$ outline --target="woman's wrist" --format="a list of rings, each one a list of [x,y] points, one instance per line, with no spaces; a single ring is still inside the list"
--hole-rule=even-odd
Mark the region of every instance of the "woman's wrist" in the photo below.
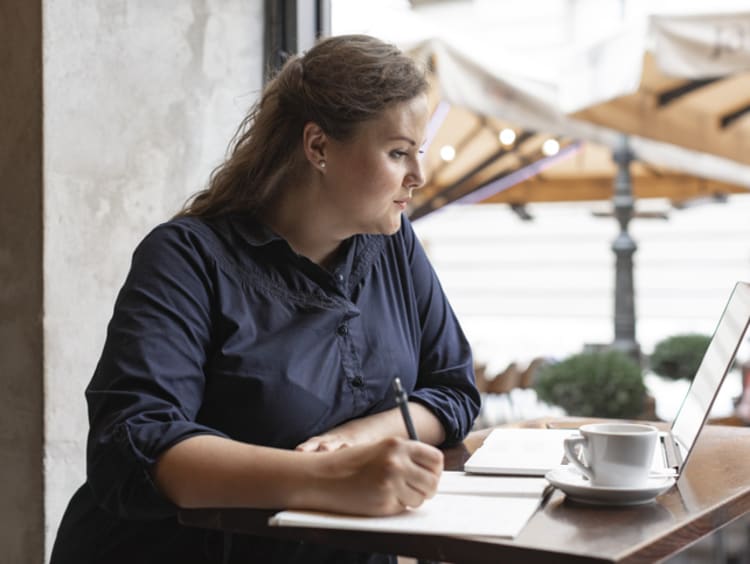
[[[286,507],[298,509],[325,510],[331,506],[331,496],[336,496],[336,489],[335,484],[338,480],[341,469],[336,467],[335,460],[335,451],[330,452],[310,453],[299,453],[305,457],[305,461],[300,461],[298,474],[290,485]]]

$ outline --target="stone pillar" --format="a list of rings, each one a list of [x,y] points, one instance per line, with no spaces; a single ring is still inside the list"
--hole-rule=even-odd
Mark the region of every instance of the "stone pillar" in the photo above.
[[[0,562],[42,563],[49,552],[69,497],[85,479],[85,443],[88,426],[84,390],[98,359],[114,300],[127,272],[134,247],[153,226],[170,218],[190,195],[203,188],[213,167],[221,162],[229,141],[262,85],[263,0],[211,0],[79,2],[71,0],[0,0],[0,41],[4,78],[0,83],[0,161],[2,200],[0,207],[0,457]]]
[[[43,362],[42,201],[43,197],[42,108],[42,10],[40,1],[0,0],[0,51],[3,63],[3,78],[0,82],[0,266],[0,428],[0,531],[1,562],[42,562],[44,541],[43,496]]]

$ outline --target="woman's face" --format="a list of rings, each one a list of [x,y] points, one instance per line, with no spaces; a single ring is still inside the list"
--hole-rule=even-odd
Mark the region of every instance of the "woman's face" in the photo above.
[[[420,159],[421,148],[428,119],[427,96],[419,96],[409,101],[395,104],[386,109],[378,118],[362,123],[357,129],[352,139],[341,142],[331,140],[326,156],[325,190],[324,197],[329,199],[335,228],[343,237],[358,233],[394,234],[400,227],[402,213],[411,199],[413,190],[420,188],[424,182]]]

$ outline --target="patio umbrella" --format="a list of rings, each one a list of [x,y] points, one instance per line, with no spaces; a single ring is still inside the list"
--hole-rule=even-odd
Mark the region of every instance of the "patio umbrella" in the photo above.
[[[636,354],[632,256],[637,247],[626,229],[634,213],[631,162],[638,159],[660,179],[659,185],[667,191],[659,195],[677,200],[689,198],[689,192],[716,195],[742,191],[750,185],[750,167],[718,155],[714,156],[639,136],[624,137],[613,129],[583,122],[568,115],[566,108],[584,100],[594,101],[628,86],[629,79],[605,83],[606,89],[590,90],[495,74],[458,47],[442,41],[423,42],[413,53],[427,60],[439,85],[439,94],[433,96],[435,110],[429,133],[430,148],[425,162],[429,181],[411,210],[415,219],[451,201],[480,201],[503,191],[509,196],[512,185],[528,178],[568,154],[581,150],[581,139],[602,143],[613,148],[613,156],[619,165],[612,183],[613,213],[620,224],[621,232],[612,245],[617,259],[615,305],[615,346]],[[515,140],[508,146],[498,145],[501,131],[514,130]],[[618,50],[619,37],[605,44],[600,58]],[[552,134],[558,146],[557,154],[544,154],[543,149]],[[454,138],[455,144],[444,144],[444,139]],[[672,182],[664,181],[665,174],[669,175]]]
[[[464,162],[463,152],[490,156],[492,151],[476,144],[483,140],[503,157],[507,154],[498,147],[497,136],[503,128],[515,129],[517,140],[509,148],[515,150],[533,137],[542,141],[551,136],[564,140],[587,140],[615,149],[620,143],[622,130],[582,120],[576,116],[622,93],[638,87],[644,54],[639,50],[645,39],[629,29],[598,45],[602,51],[589,50],[567,59],[560,75],[568,77],[558,82],[524,77],[489,65],[485,54],[470,50],[471,46],[439,39],[426,40],[410,50],[413,57],[426,61],[432,72],[433,87],[431,97],[434,113],[428,132],[430,152],[452,142],[456,151],[454,169],[459,162]],[[632,133],[629,141],[636,158],[650,166],[678,171],[692,176],[724,182],[750,188],[750,165],[703,147],[694,148]],[[611,69],[631,69],[618,78],[610,79]],[[622,54],[625,45],[636,46]],[[509,57],[498,50],[498,59]],[[459,145],[467,150],[459,151]]]
[[[750,11],[727,14],[651,15],[646,25],[628,27],[616,36],[591,46],[578,56],[571,59],[560,92],[563,109],[574,117],[623,132],[670,143],[705,153],[713,154],[750,165]],[[613,73],[619,74],[618,87],[600,93],[597,85],[609,83]],[[617,51],[625,41],[634,55],[624,65]]]

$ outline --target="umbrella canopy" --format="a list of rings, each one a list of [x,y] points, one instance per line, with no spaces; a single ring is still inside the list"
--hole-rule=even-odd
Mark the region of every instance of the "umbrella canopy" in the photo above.
[[[516,140],[512,148],[516,152],[520,146],[535,143],[537,149],[550,136],[556,136],[563,146],[569,140],[584,140],[616,148],[622,133],[614,128],[588,122],[567,113],[570,108],[575,113],[585,111],[589,104],[600,105],[602,97],[615,95],[639,81],[626,77],[614,86],[604,78],[602,68],[624,68],[626,61],[609,53],[621,51],[617,45],[631,42],[634,33],[630,30],[601,45],[602,51],[598,56],[578,57],[570,60],[599,61],[594,67],[577,68],[569,61],[569,79],[558,84],[546,81],[525,78],[486,66],[479,54],[465,52],[462,46],[435,39],[423,42],[411,51],[414,56],[427,62],[433,73],[434,89],[432,97],[435,111],[428,136],[430,143],[426,164],[429,173],[436,169],[440,170],[440,178],[436,178],[436,185],[446,186],[450,177],[462,178],[458,170],[475,158],[469,173],[483,160],[494,154],[508,161],[509,155],[498,147],[497,134],[508,127],[516,131]],[[630,143],[636,159],[655,169],[665,169],[709,180],[750,188],[750,167],[739,160],[637,135],[630,135]],[[457,151],[449,166],[440,164],[440,150],[448,144]],[[520,161],[528,161],[535,149],[527,146]],[[597,89],[591,86],[602,82],[609,86]]]
[[[560,91],[564,108],[576,118],[639,136],[675,144],[701,152],[713,154],[750,165],[750,11],[730,14],[655,15],[650,17],[645,31],[638,27],[628,29],[618,36],[592,46],[571,61],[571,69]],[[631,78],[618,81],[620,86],[603,95],[595,85],[606,83],[614,72]],[[626,42],[639,57],[623,65],[616,46]]]
[[[505,77],[492,75],[443,42],[432,41],[422,45],[415,56],[427,57],[433,70],[430,98],[434,113],[428,133],[428,147],[424,160],[426,186],[415,195],[409,214],[415,220],[451,202],[501,202],[518,206],[529,202],[598,200],[611,199],[616,168],[609,146],[619,138],[612,130],[572,120],[535,95],[542,89],[525,88],[521,82],[513,82]],[[747,193],[750,186],[750,167],[715,157],[637,137],[634,141],[636,160],[631,168],[635,196],[643,198],[657,197],[670,199],[677,205],[698,197],[724,198],[730,193]],[[596,141],[574,140],[574,133]],[[506,99],[511,110],[502,106],[501,99]],[[451,104],[455,99],[470,106]],[[545,150],[550,142],[554,144],[552,151]],[[494,97],[498,97],[496,108],[492,107]]]
[[[617,171],[609,148],[593,143],[579,143],[569,157],[560,159],[537,174],[524,180],[504,191],[496,192],[482,202],[517,204],[542,202],[610,200],[613,194],[613,180]],[[695,176],[668,169],[650,166],[643,162],[636,161],[631,164],[631,172],[634,196],[638,199],[649,198],[668,198],[675,208],[683,207],[698,199],[723,201],[728,194],[750,194],[750,190],[737,185]]]

